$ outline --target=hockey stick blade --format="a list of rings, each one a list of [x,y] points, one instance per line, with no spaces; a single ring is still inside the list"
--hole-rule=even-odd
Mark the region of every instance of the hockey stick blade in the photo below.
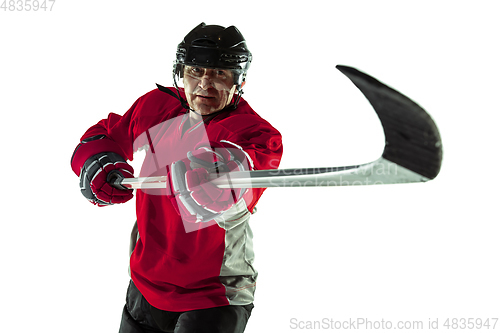
[[[391,184],[423,182],[434,179],[439,173],[441,167],[442,153],[442,145],[438,129],[434,122],[424,109],[407,97],[370,76],[352,67],[337,65],[337,69],[347,76],[369,101],[380,119],[384,132],[386,144],[382,155],[378,160],[366,164],[341,167],[319,168],[285,169],[232,172],[218,177],[214,175],[210,182],[222,188],[255,188],[278,187],[312,187]],[[167,180],[165,176],[159,177],[127,178],[119,184],[128,188],[164,188]]]
[[[338,69],[351,80],[366,97],[376,112],[382,124],[386,142],[382,157],[429,179],[434,179],[440,171],[442,158],[442,147],[440,135],[436,124],[423,108],[407,97],[370,76],[351,67],[338,65]]]

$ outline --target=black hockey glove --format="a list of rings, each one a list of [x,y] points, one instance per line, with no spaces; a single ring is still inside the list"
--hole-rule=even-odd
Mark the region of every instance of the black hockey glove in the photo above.
[[[118,154],[111,152],[105,152],[93,156],[86,161],[81,169],[80,178],[80,186],[82,194],[92,203],[99,206],[104,206],[126,202],[133,198],[133,191],[126,189],[119,189],[111,185],[110,182],[117,174],[124,178],[128,178],[133,177],[134,171],[132,167]]]

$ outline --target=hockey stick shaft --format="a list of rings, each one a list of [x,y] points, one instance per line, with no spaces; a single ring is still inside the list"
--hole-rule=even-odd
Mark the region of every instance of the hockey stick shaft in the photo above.
[[[430,179],[382,158],[374,162],[362,165],[326,168],[309,168],[242,171],[210,175],[210,181],[219,188],[257,188],[280,187],[321,187],[367,185],[395,184],[404,183],[424,182]],[[116,183],[126,188],[133,189],[150,189],[167,188],[168,176],[157,176],[155,177],[125,178]]]

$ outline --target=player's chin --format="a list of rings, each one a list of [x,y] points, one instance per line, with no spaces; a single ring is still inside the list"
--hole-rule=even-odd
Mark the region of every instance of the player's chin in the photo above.
[[[224,107],[221,107],[220,103],[195,103],[195,110],[199,112],[199,113],[203,115],[207,115],[218,111],[222,109]]]

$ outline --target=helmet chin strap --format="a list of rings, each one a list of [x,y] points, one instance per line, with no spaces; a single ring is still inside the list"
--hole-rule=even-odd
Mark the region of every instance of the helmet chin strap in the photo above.
[[[173,75],[173,79],[174,85],[176,89],[177,93],[177,97],[181,104],[183,108],[187,110],[188,111],[192,111],[199,115],[195,110],[190,107],[187,101],[181,97],[180,90],[178,86],[176,78],[175,71],[174,71]]]

